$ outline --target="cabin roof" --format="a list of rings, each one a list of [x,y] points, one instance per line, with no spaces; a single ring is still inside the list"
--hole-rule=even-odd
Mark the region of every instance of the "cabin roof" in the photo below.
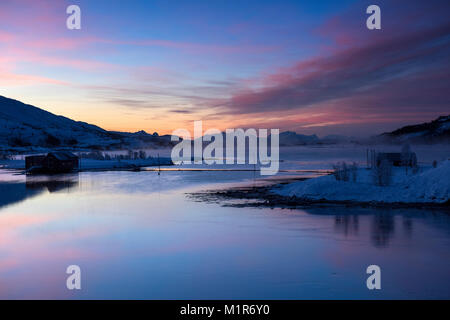
[[[78,160],[78,156],[70,152],[66,151],[60,151],[56,152],[52,152],[48,153],[48,156],[51,156],[50,155],[61,161],[74,160]]]
[[[378,153],[377,156],[378,159],[386,159],[394,161],[400,161],[403,159],[402,154],[403,153]],[[415,157],[415,153],[414,152],[410,152],[406,155],[411,158],[411,157]]]
[[[395,152],[391,153],[381,152],[376,154],[382,157],[392,157],[401,156],[401,153],[397,153]]]
[[[26,156],[25,159],[42,159],[46,157],[46,155],[28,155],[30,156]]]

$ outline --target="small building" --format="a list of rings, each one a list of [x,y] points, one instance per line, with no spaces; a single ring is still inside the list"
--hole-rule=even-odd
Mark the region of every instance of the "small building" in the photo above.
[[[376,166],[380,166],[383,161],[387,161],[389,162],[394,166],[400,167],[401,166],[416,167],[417,163],[417,158],[415,153],[413,152],[410,152],[406,153],[377,153],[376,160]]]
[[[31,156],[26,156],[25,159],[25,166],[27,170],[32,168],[35,167],[41,167],[44,159],[45,159],[46,156],[44,155],[35,155]]]
[[[45,156],[41,155],[35,156],[29,156],[25,158],[26,170],[29,172],[54,173],[61,173],[70,172],[74,170],[79,168],[79,157],[74,154],[70,152],[64,151],[60,151],[56,152],[50,152]]]

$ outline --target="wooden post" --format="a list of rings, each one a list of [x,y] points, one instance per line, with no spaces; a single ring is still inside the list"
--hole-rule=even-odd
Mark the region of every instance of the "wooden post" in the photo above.
[[[159,153],[157,154],[158,156],[158,174],[159,176],[161,171],[160,168],[160,162]]]

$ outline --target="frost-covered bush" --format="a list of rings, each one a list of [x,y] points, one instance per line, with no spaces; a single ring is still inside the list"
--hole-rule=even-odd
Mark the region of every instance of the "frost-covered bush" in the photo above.
[[[147,158],[146,153],[145,151],[141,150],[139,152],[139,158],[141,159],[145,159]]]
[[[147,156],[146,152],[142,150],[136,151],[130,150],[125,154],[109,154],[106,152],[104,153],[100,151],[96,150],[87,153],[83,153],[79,156],[86,159],[101,160],[114,160],[118,161],[125,160],[134,160],[141,159],[146,160],[144,159],[152,158]]]
[[[344,162],[340,163],[338,163],[334,165],[333,166],[333,174],[336,180],[339,181],[349,181],[350,171],[350,170],[346,163]]]
[[[411,165],[411,148],[409,144],[404,144],[402,147],[401,154],[401,158],[402,164],[403,166],[407,166]]]
[[[0,153],[0,160],[12,160],[13,158],[13,156],[9,154],[1,152]]]
[[[384,158],[379,165],[372,168],[372,174],[373,180],[375,185],[380,186],[388,186],[391,184],[392,180],[392,163]]]
[[[88,153],[83,153],[82,152],[81,157],[85,159],[102,160],[105,160],[105,157],[102,152],[95,150],[97,151],[92,151]]]
[[[142,159],[146,159],[146,155],[145,151],[141,150],[138,151],[128,150],[128,154],[126,155],[126,159],[131,160]]]
[[[357,163],[355,162],[353,162],[350,166],[350,173],[352,181],[355,182],[357,181],[358,167]]]

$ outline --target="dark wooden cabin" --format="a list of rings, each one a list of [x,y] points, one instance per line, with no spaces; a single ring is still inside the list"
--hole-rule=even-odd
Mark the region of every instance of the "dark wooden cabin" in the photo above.
[[[44,155],[37,155],[33,156],[26,156],[25,159],[25,166],[27,170],[32,168],[35,167],[41,167],[44,159],[45,159],[46,156]]]
[[[417,164],[417,158],[415,152],[411,152],[406,154],[398,153],[377,153],[376,164],[378,166],[380,166],[383,161],[385,160],[389,162],[394,166],[398,166],[398,167],[402,166],[415,167]]]
[[[71,172],[79,168],[79,157],[74,154],[70,152],[64,151],[60,151],[56,152],[51,152],[44,156],[29,156],[25,158],[26,166],[26,170],[29,172],[56,173],[60,173]]]

